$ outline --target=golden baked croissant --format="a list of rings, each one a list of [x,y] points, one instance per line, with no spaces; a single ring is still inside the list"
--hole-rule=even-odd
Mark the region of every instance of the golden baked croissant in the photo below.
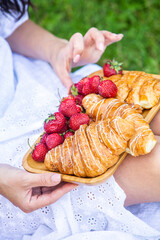
[[[123,103],[118,100],[119,99],[111,98],[106,99],[96,94],[89,94],[83,98],[82,104],[86,110],[86,112],[89,116],[91,118],[95,121],[103,120],[107,118],[110,118],[115,116],[119,116],[123,118],[124,119],[132,121],[133,124],[134,122],[135,128],[135,132],[133,136],[131,138],[128,143],[128,148],[125,150],[132,155],[135,156],[146,154],[150,152],[156,144],[156,140],[153,133],[150,128],[149,125],[144,119],[142,115],[138,113],[138,111],[130,106],[126,103]]]
[[[147,109],[151,108],[158,103],[160,96],[160,81],[153,76],[152,74],[148,74],[144,72],[137,71],[133,71],[123,72],[122,74],[114,75],[113,75],[108,78],[104,77],[103,75],[103,71],[101,70],[95,73],[98,74],[102,77],[103,77],[103,80],[109,79],[113,81],[116,85],[118,89],[117,95],[116,97],[122,102],[126,101],[129,104],[139,105],[141,107],[145,109]]]
[[[64,143],[54,148],[47,153],[45,159],[44,163],[46,167],[50,170],[54,171],[58,171],[65,174],[70,174],[82,177],[94,177],[100,175],[105,172],[108,168],[112,166],[116,163],[118,159],[120,154],[126,150],[128,140],[131,138],[135,130],[134,125],[131,121],[121,118],[117,116],[103,121],[95,122],[90,122],[89,126],[85,124],[80,126],[80,128],[76,131],[74,135],[69,137],[65,139]]]

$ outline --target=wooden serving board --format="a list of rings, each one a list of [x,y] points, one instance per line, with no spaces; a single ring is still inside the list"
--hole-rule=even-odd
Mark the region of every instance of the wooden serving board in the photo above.
[[[125,153],[121,154],[117,163],[108,169],[107,170],[105,173],[99,176],[92,178],[88,178],[86,177],[84,178],[71,175],[68,175],[62,174],[58,172],[61,176],[62,181],[75,183],[82,184],[95,185],[101,183],[105,181],[111,176],[112,176],[118,167],[122,162],[127,155],[126,151]],[[37,162],[32,159],[31,152],[33,150],[29,149],[25,155],[23,159],[23,163],[22,163],[25,170],[26,170],[33,173],[39,173],[50,172],[45,166],[43,162]],[[160,100],[159,103],[149,110],[145,110],[143,111],[143,115],[145,119],[149,124],[159,110],[160,108]],[[98,74],[102,76],[102,72],[101,70],[99,71],[94,73],[88,76],[90,77],[90,76]],[[160,75],[152,75],[156,78],[160,80]],[[40,141],[40,136],[35,143],[33,145],[38,142]]]

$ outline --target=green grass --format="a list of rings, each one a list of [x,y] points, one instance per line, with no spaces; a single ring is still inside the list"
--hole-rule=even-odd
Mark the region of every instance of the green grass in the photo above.
[[[95,27],[101,30],[106,30],[118,33],[123,33],[124,37],[123,40],[108,47],[98,63],[102,66],[106,59],[112,59],[114,58],[120,62],[123,62],[123,68],[130,70],[142,70],[151,73],[160,74],[160,0],[143,0],[139,1],[131,0],[75,0],[34,0],[33,2],[37,8],[34,10],[30,9],[30,18],[43,27],[57,36],[68,39],[76,32],[80,32],[84,35],[89,28]]]

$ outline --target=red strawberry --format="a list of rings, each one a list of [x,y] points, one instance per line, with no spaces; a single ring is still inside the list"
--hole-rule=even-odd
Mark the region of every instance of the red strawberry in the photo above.
[[[63,138],[60,134],[56,133],[53,133],[49,135],[48,136],[46,140],[46,143],[48,150],[52,150],[50,149],[54,148],[59,145],[63,143]]]
[[[107,98],[111,98],[116,96],[117,92],[117,86],[110,80],[105,80],[101,82],[98,87],[98,91],[101,96]]]
[[[70,118],[69,123],[70,128],[74,130],[75,132],[78,128],[79,130],[80,125],[84,124],[88,124],[90,120],[87,114],[82,113],[78,113],[74,115]]]
[[[73,84],[77,88],[78,83]],[[77,89],[78,90],[78,89]]]
[[[32,153],[32,157],[35,161],[39,162],[43,162],[45,158],[45,156],[48,151],[48,150],[45,144],[41,143],[37,143],[39,144],[36,144],[34,148]]]
[[[66,119],[62,113],[58,112],[55,112],[57,113],[52,114],[45,120],[44,125],[44,129],[48,134],[61,131],[61,129],[65,126],[66,122]]]
[[[82,79],[77,83],[76,88],[77,88],[79,93],[82,94],[83,94],[83,88],[86,83],[88,84],[89,80],[89,79],[90,78],[86,77]]]
[[[79,82],[76,87],[77,87],[79,93],[81,93],[83,95],[87,95],[91,93],[98,93],[98,90],[97,89],[100,82],[100,78],[101,80],[100,76],[96,75],[90,78],[88,77],[86,77]]]
[[[44,133],[41,138],[40,142],[46,144],[46,139],[48,135],[47,133]]]
[[[75,100],[74,96],[70,95],[68,96],[63,98],[61,102],[67,100],[71,100],[75,101]]]
[[[104,64],[103,69],[104,76],[109,77],[116,74],[122,74],[122,66],[121,68],[122,63],[118,63],[117,61],[113,60],[109,60]]]
[[[82,101],[84,97],[83,95],[79,94],[74,97],[77,105],[83,106],[82,105]]]
[[[70,118],[71,116],[77,113],[78,113],[79,108],[78,110],[77,107],[77,106],[74,100],[67,99],[69,100],[62,101],[59,107],[59,111],[65,116]]]
[[[91,83],[90,82],[90,78],[88,78],[88,81],[87,79],[83,86],[82,90],[82,94],[86,96],[87,95],[91,93],[92,93]]]
[[[77,111],[79,114],[82,110],[82,107],[78,105],[76,105]]]
[[[62,130],[58,132],[61,134],[65,133],[68,129],[68,125],[67,124],[61,129]]]
[[[101,76],[95,75],[90,78],[90,82],[91,90],[89,90],[93,93],[98,93],[98,87],[100,83],[101,78],[99,77]]]
[[[71,136],[75,134],[74,133],[73,131],[69,131],[65,133],[64,138],[65,140],[68,136],[69,137]]]

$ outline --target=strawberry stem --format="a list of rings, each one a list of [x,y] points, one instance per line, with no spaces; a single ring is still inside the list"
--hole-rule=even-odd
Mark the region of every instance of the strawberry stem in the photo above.
[[[100,82],[102,82],[103,81],[103,77],[101,76],[100,78]]]
[[[32,146],[30,144],[29,139],[29,137],[27,141],[29,148],[30,146],[30,149],[34,150]]]
[[[67,132],[71,132],[75,133],[76,132],[72,129],[68,129],[70,130],[67,130]]]

